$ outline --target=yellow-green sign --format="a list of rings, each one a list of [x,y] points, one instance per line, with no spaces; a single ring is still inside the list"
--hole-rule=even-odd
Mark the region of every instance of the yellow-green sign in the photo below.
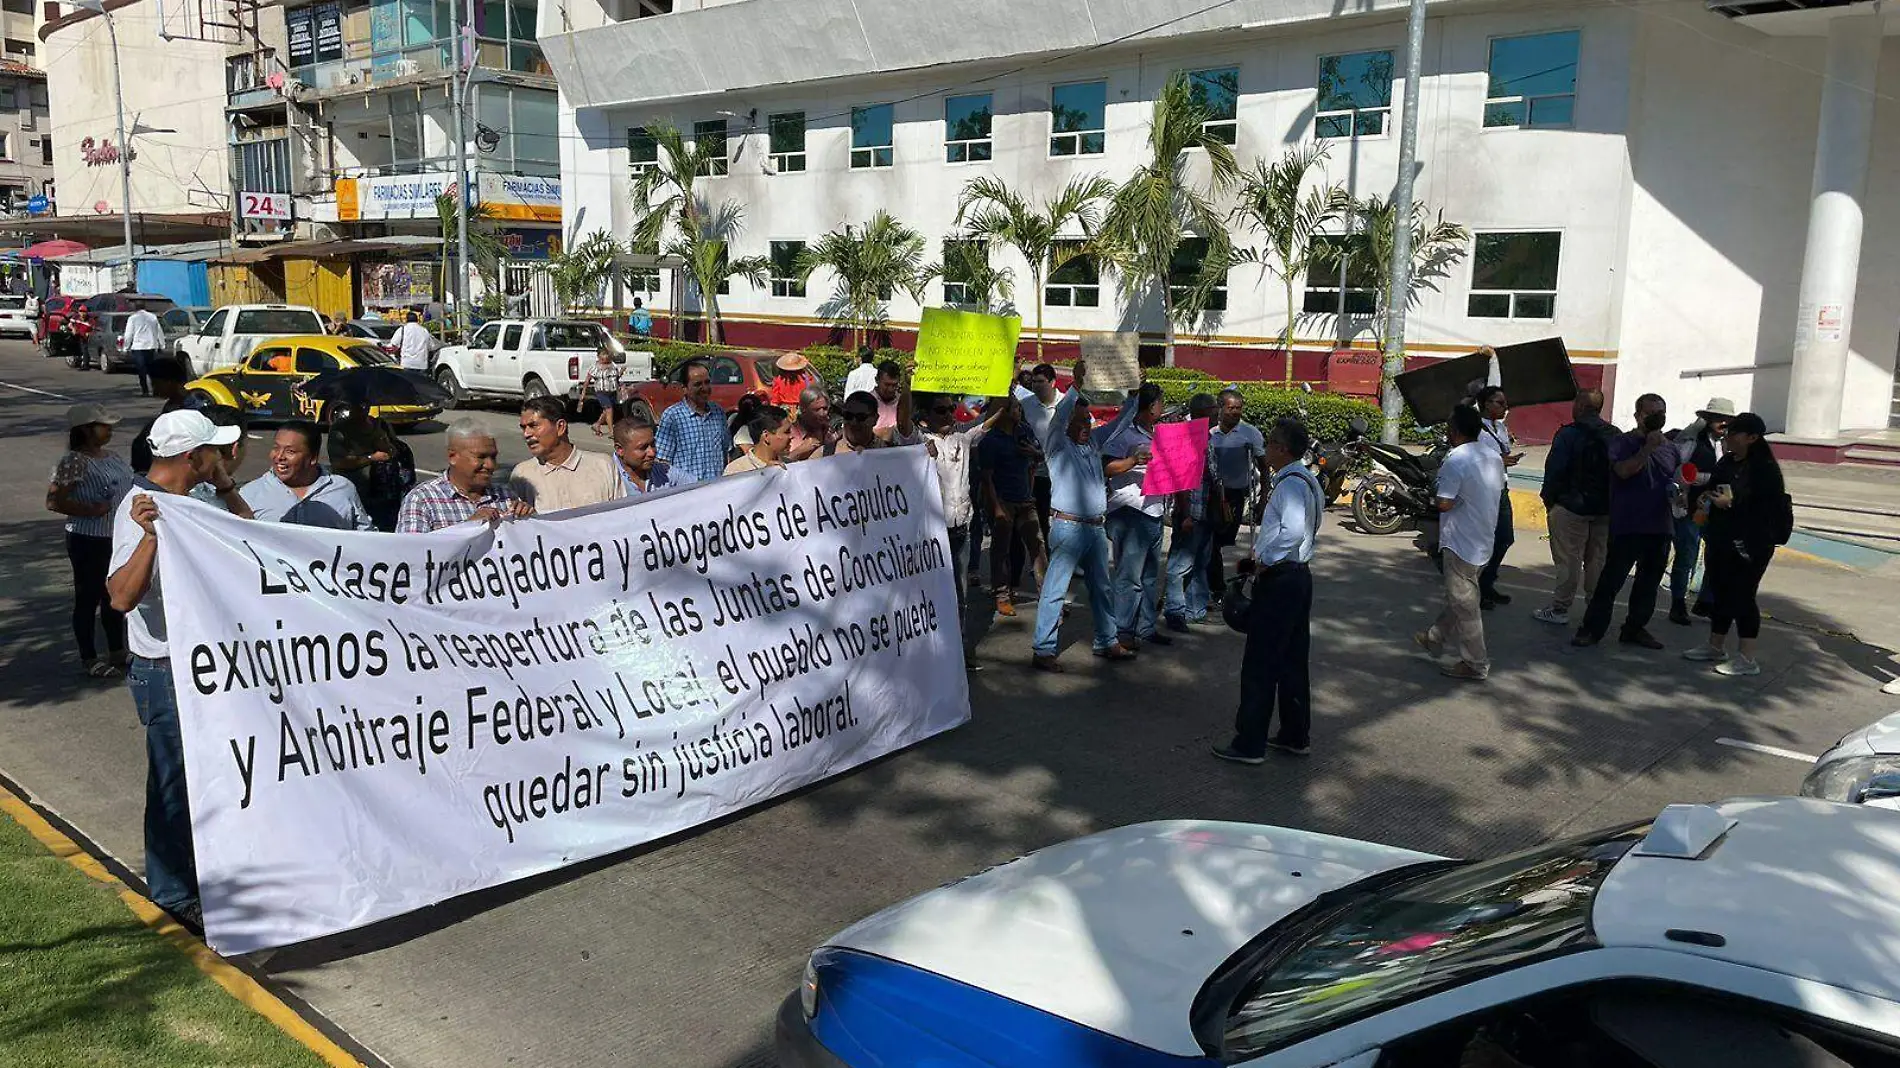
[[[950,393],[990,397],[1007,394],[1014,380],[1017,347],[1020,334],[1020,318],[932,307],[923,309],[912,387],[917,391]]]

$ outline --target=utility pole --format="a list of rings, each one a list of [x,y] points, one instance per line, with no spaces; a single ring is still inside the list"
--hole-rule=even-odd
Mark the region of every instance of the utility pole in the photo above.
[[[1405,404],[1393,380],[1404,371],[1405,328],[1412,277],[1412,213],[1417,147],[1417,130],[1426,0],[1411,0],[1407,28],[1407,54],[1397,181],[1391,208],[1394,214],[1391,275],[1387,304],[1382,391],[1384,421],[1382,440],[1388,444],[1397,444]]]
[[[467,136],[467,100],[473,67],[469,55],[467,28],[473,25],[472,7],[459,2],[452,4],[455,15],[455,60],[452,78],[452,90],[458,170],[456,208],[456,278],[452,290],[458,329],[466,336],[470,310],[468,229],[470,216],[469,205],[475,183],[470,173]]]
[[[113,77],[115,94],[116,127],[118,142],[118,159],[122,191],[122,229],[127,269],[131,279],[137,278],[134,256],[130,175],[130,146],[125,122],[119,48],[114,17],[101,0],[91,3],[82,0],[75,6],[98,12],[107,26],[112,54]]]

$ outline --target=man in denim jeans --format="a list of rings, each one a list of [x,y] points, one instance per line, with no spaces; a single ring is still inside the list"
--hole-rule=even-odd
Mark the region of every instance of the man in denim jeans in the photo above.
[[[1174,514],[1175,520],[1168,552],[1164,617],[1168,629],[1186,633],[1191,623],[1206,623],[1209,618],[1210,589],[1208,584],[1209,562],[1219,517],[1222,485],[1213,464],[1214,456],[1210,445],[1199,487],[1175,494]],[[1208,393],[1195,394],[1188,400],[1188,418],[1214,420],[1217,410],[1216,398]]]
[[[1160,419],[1165,404],[1159,385],[1144,384],[1133,402],[1133,416],[1102,448],[1108,495],[1107,534],[1113,549],[1117,624],[1121,643],[1126,646],[1138,640],[1165,647],[1174,641],[1157,630],[1158,603],[1163,592],[1162,551],[1163,517],[1168,501],[1167,495],[1145,495],[1141,489],[1152,452],[1153,426]]]
[[[148,773],[144,825],[146,850],[145,874],[150,900],[193,929],[202,930],[182,744],[157,563],[158,499],[168,495],[184,496],[199,483],[209,483],[223,495],[235,489],[222,447],[234,443],[242,432],[237,426],[219,426],[196,410],[178,410],[159,416],[148,433],[154,460],[149,475],[138,478],[113,515],[113,546],[107,586],[113,607],[126,614],[132,662],[127,677],[140,720],[146,730]]]
[[[1055,405],[1041,442],[1051,479],[1051,515],[1048,567],[1041,586],[1033,643],[1032,667],[1057,674],[1065,670],[1058,660],[1058,635],[1065,613],[1064,603],[1072,576],[1080,568],[1086,585],[1094,626],[1093,655],[1114,661],[1132,660],[1137,654],[1118,640],[1109,575],[1108,541],[1103,528],[1106,499],[1102,459],[1091,438],[1091,419],[1086,402],[1080,401],[1085,366],[1079,359],[1073,368],[1074,384]]]

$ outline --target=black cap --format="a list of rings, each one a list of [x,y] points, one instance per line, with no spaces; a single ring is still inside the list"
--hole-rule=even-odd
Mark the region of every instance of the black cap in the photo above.
[[[1744,412],[1729,420],[1727,430],[1731,433],[1743,433],[1759,437],[1767,434],[1767,429],[1763,420],[1758,414],[1751,412]]]

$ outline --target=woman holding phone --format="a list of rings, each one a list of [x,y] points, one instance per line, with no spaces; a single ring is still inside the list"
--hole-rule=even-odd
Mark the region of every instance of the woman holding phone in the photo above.
[[[1705,582],[1713,592],[1709,643],[1686,651],[1685,659],[1716,664],[1714,671],[1727,676],[1753,676],[1762,671],[1754,655],[1761,619],[1757,598],[1758,589],[1776,547],[1788,504],[1782,472],[1764,436],[1767,430],[1761,417],[1751,412],[1735,416],[1726,427],[1723,456],[1697,510],[1703,524],[1707,560]],[[1739,636],[1738,652],[1732,659],[1724,647],[1732,623]]]

